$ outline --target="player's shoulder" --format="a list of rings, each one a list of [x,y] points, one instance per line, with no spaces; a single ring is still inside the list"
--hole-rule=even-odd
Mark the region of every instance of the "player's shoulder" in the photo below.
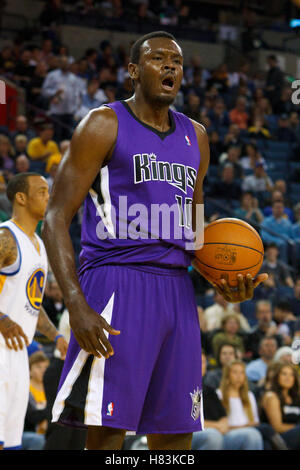
[[[101,105],[100,107],[93,109],[81,120],[76,129],[74,134],[75,138],[81,137],[83,135],[89,139],[96,140],[106,138],[115,138],[117,133],[118,125],[118,120],[116,114],[110,107]]]
[[[189,119],[193,126],[195,130],[197,137],[198,141],[201,140],[207,139],[207,132],[205,126],[198,122],[193,119],[189,118]]]

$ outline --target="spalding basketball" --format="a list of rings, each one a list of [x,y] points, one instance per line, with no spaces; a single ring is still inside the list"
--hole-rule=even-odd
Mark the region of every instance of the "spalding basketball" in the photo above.
[[[264,249],[262,241],[257,231],[251,225],[244,221],[236,218],[225,218],[214,221],[205,227],[204,234],[204,240],[203,247],[195,252],[195,262],[198,269],[206,279],[215,284],[219,284],[222,278],[226,279],[230,287],[237,287],[237,274],[241,274],[244,276],[250,273],[254,279],[260,269],[263,261],[264,253]]]

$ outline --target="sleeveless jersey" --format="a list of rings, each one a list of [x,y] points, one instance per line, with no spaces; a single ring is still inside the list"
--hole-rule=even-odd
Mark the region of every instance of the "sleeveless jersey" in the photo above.
[[[169,131],[161,132],[139,120],[124,100],[107,105],[116,113],[118,121],[118,130],[116,144],[110,160],[106,166],[102,167],[85,201],[82,223],[80,265],[79,274],[88,268],[108,264],[139,264],[172,267],[189,267],[193,252],[191,243],[193,239],[191,220],[193,194],[200,161],[200,154],[195,129],[189,118],[179,112],[169,111],[171,125]]]
[[[48,267],[47,254],[43,242],[40,237],[36,234],[39,244],[39,253],[30,239],[20,227],[10,220],[0,224],[0,228],[5,227],[9,229],[15,238],[18,250],[18,258],[14,264],[0,270],[0,312],[8,315],[14,321],[21,326],[28,339],[30,344],[35,333],[39,312],[42,302],[46,281]],[[4,337],[0,334],[0,344],[5,344]]]

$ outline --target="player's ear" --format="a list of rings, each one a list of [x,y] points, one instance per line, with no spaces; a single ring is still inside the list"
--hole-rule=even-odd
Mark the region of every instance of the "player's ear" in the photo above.
[[[133,81],[136,81],[138,79],[139,75],[139,70],[138,65],[133,63],[129,63],[128,66],[128,71],[130,76]]]
[[[20,205],[23,206],[25,206],[26,202],[26,194],[22,192],[17,192],[15,195],[15,202]]]

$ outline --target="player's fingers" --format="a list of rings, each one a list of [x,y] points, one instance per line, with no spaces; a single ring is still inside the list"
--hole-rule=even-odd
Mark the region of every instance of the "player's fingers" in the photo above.
[[[24,349],[23,348],[24,342],[23,344],[22,337],[23,336],[19,331],[19,333],[15,335],[16,343],[17,341],[20,350]]]
[[[228,284],[226,280],[227,279],[222,278],[221,281],[222,288],[223,292],[226,297],[231,298],[231,292]]]
[[[114,354],[114,352],[113,348],[108,339],[102,329],[101,331],[100,329],[99,334],[99,339],[105,348],[108,355],[108,357]]]
[[[248,273],[246,276],[246,298],[247,300],[252,298],[253,297],[254,287],[253,280],[251,274]]]
[[[9,349],[13,349],[12,345],[11,344],[10,338],[7,336],[3,337],[5,338],[5,342],[7,346]]]
[[[268,279],[268,275],[267,273],[263,273],[261,274],[260,274],[254,279],[253,284],[254,288],[255,288],[262,282],[266,281]]]
[[[120,330],[117,330],[112,327],[102,316],[101,319],[102,326],[105,330],[109,332],[109,334],[115,335],[119,335],[121,333]]]
[[[238,274],[237,277],[238,285],[238,289],[239,295],[241,299],[244,299],[246,294],[246,288],[244,278],[242,274]]]
[[[15,351],[18,351],[18,345],[16,339],[15,341],[15,337],[12,333],[12,335],[10,335],[9,339],[11,343],[12,347]]]

